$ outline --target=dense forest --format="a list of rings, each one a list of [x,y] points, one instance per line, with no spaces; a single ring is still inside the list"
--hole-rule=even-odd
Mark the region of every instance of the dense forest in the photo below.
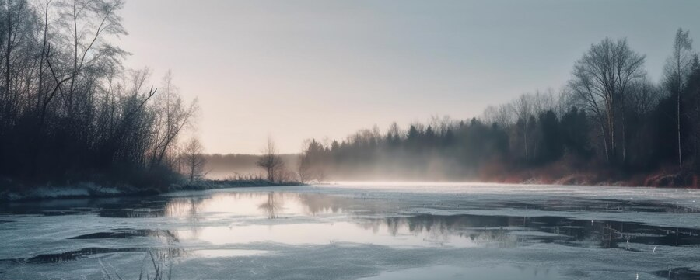
[[[487,108],[481,116],[468,120],[454,120],[449,117],[433,117],[426,123],[413,123],[403,129],[395,122],[383,133],[376,127],[359,131],[343,140],[324,143],[311,139],[303,152],[300,171],[308,177],[341,179],[474,180],[520,181],[534,179],[545,182],[590,183],[638,178],[628,184],[697,185],[697,175],[700,168],[700,67],[697,54],[692,50],[689,32],[679,29],[673,42],[669,42],[669,54],[662,81],[653,83],[645,72],[645,56],[634,51],[624,39],[615,40],[608,38],[594,44],[574,65],[569,82],[559,92],[552,89],[525,94],[508,103]],[[659,175],[650,179],[651,174]]]
[[[149,69],[135,70],[125,69],[123,62],[128,53],[115,44],[121,36],[126,35],[119,12],[123,7],[122,0],[66,0],[44,1],[8,0],[0,9],[0,179],[5,180],[2,185],[25,184],[49,184],[59,185],[85,181],[136,186],[165,186],[176,178],[178,169],[178,137],[187,126],[195,111],[195,102],[188,103],[179,96],[170,74],[166,75],[158,88],[151,86]]]

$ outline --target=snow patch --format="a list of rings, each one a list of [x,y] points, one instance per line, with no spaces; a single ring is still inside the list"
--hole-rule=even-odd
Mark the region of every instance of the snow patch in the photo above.
[[[114,196],[124,193],[117,188],[109,187],[103,187],[91,182],[86,183],[80,183],[75,186],[49,186],[39,187],[23,193],[18,193],[12,192],[4,194],[0,199],[3,200],[13,201],[31,199],[43,199],[66,198],[95,197]]]

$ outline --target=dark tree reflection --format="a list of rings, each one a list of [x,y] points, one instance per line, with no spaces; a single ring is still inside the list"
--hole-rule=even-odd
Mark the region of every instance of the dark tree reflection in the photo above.
[[[259,205],[257,208],[263,211],[267,214],[268,219],[273,219],[277,218],[278,212],[283,209],[283,197],[275,194],[274,192],[267,193],[267,201]]]

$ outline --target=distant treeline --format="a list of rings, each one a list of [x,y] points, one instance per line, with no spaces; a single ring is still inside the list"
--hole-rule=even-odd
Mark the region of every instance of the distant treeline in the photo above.
[[[225,179],[231,177],[242,176],[240,177],[253,176],[263,176],[265,171],[257,164],[262,156],[253,154],[210,154],[208,155],[204,155],[204,159],[206,160],[205,171],[207,177],[219,179]],[[293,169],[297,164],[299,156],[295,154],[279,154],[280,159],[284,162],[287,167],[291,167]]]
[[[402,129],[394,122],[384,134],[377,128],[361,130],[343,140],[324,144],[312,139],[304,152],[301,170],[308,174],[335,179],[382,179],[429,180],[480,179],[502,178],[515,173],[531,170],[556,170],[561,173],[596,172],[622,177],[668,169],[685,177],[674,179],[683,181],[674,184],[687,184],[700,169],[700,65],[697,54],[692,50],[689,32],[678,29],[675,41],[669,43],[671,50],[662,81],[657,84],[649,80],[644,68],[645,56],[633,51],[624,39],[618,40],[605,39],[593,45],[574,65],[570,81],[559,91],[550,90],[523,95],[509,103],[487,108],[481,117],[465,120],[453,120],[448,117],[434,117],[427,123],[414,123]],[[561,177],[568,174],[548,174]]]
[[[83,181],[91,181],[154,187],[168,185],[174,178],[178,163],[177,149],[178,137],[194,112],[194,106],[182,101],[168,74],[158,89],[150,87],[148,70],[133,71],[124,69],[121,62],[128,53],[113,43],[125,33],[119,13],[123,6],[122,0],[93,0],[89,1],[69,0],[41,1],[11,0],[5,1],[0,11],[0,180],[0,185],[7,186],[9,181],[36,185],[47,183],[58,185]]]

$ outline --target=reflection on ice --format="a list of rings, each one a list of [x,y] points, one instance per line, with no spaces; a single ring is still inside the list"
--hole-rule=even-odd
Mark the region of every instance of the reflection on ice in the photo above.
[[[269,225],[254,225],[227,227],[208,227],[202,228],[195,232],[188,230],[179,231],[175,233],[181,240],[194,239],[208,242],[215,245],[246,244],[260,242],[266,242],[281,243],[291,245],[321,245],[337,243],[352,243],[398,247],[407,246],[437,246],[472,247],[488,245],[495,241],[497,246],[513,246],[516,242],[515,237],[506,235],[501,231],[476,232],[469,234],[462,234],[446,231],[411,231],[408,227],[393,228],[388,225],[369,225],[363,226],[348,222],[338,222],[334,223],[287,224]]]
[[[356,217],[351,221],[317,220],[312,222],[306,221],[287,221],[270,224],[238,224],[211,226],[199,226],[199,217],[210,219],[221,219],[233,217],[243,217],[250,222],[251,217],[273,219],[282,217],[309,216],[332,213],[340,214],[346,212],[345,208],[357,203],[345,198],[314,194],[271,193],[242,193],[219,195],[203,199],[182,198],[174,199],[166,205],[165,216],[188,219],[192,222],[191,228],[183,228],[173,233],[180,239],[203,241],[216,245],[267,242],[297,245],[344,243],[354,243],[391,246],[445,246],[460,247],[491,246],[512,247],[517,243],[517,237],[508,235],[503,229],[481,229],[477,231],[463,230],[456,231],[454,225],[466,227],[470,224],[479,225],[478,218],[464,219],[458,224],[447,225],[448,217],[430,216],[430,221],[426,223],[427,217],[414,217],[409,220],[389,218],[384,221],[371,218]],[[375,207],[362,207],[364,215],[376,214],[366,211]]]
[[[171,238],[175,238],[169,231],[147,230],[121,229],[116,229],[109,232],[100,232],[80,235],[69,239],[112,239],[142,237],[155,237],[168,236]]]
[[[160,213],[164,216],[184,220],[187,226],[174,230],[173,234],[182,239],[208,242],[215,245],[228,244],[244,244],[266,242],[296,245],[309,244],[327,244],[341,242],[394,246],[511,247],[541,242],[580,247],[622,248],[628,250],[638,250],[629,244],[681,246],[686,245],[700,245],[700,230],[689,228],[668,228],[651,226],[639,223],[615,221],[579,220],[562,217],[518,217],[458,214],[454,215],[437,215],[414,213],[396,217],[385,217],[386,202],[317,194],[269,192],[265,193],[221,193],[210,196],[176,197],[166,201],[161,209],[149,209],[150,213]],[[599,209],[615,208],[636,211],[640,209],[657,209],[665,204],[656,205],[650,202],[629,202],[613,200],[598,200],[598,204],[589,202],[585,207]],[[570,203],[558,201],[542,205],[508,202],[491,203],[489,207],[521,207],[527,209],[540,209],[569,205],[568,207],[582,207],[585,203],[581,200],[574,200]],[[269,223],[261,220],[285,218],[281,221]],[[350,220],[336,219],[340,214],[349,216]],[[113,236],[128,234],[115,232]],[[301,220],[288,220],[294,217]],[[310,220],[303,217],[316,218]]]
[[[258,206],[258,208],[266,213],[269,219],[273,219],[277,217],[278,212],[283,210],[284,201],[281,199],[276,199],[276,195],[272,192],[267,194],[267,201],[262,203]]]
[[[326,244],[341,242],[394,246],[511,247],[539,242],[546,242],[578,247],[622,248],[628,250],[638,250],[630,247],[630,242],[645,245],[667,245],[671,246],[700,245],[700,230],[689,228],[668,228],[651,226],[639,223],[615,221],[590,221],[559,217],[518,217],[475,215],[437,215],[413,213],[398,217],[384,217],[378,201],[356,200],[317,194],[269,193],[241,193],[216,195],[208,198],[177,198],[166,204],[165,216],[188,219],[190,228],[182,228],[174,233],[180,238],[203,241],[213,244],[244,244],[260,242],[269,242],[295,245],[308,244]],[[330,213],[349,215],[351,221],[339,221],[326,219],[287,221],[260,224],[255,222],[255,218],[266,219],[315,216]],[[221,225],[201,224],[203,218],[215,221],[235,217],[244,222]],[[351,209],[364,211],[348,211]]]
[[[313,194],[301,194],[268,192],[270,193],[234,193],[218,194],[210,197],[200,198],[174,198],[165,205],[164,215],[168,217],[184,218],[203,217],[209,218],[216,217],[258,217],[262,215],[268,218],[276,218],[280,215],[289,216],[313,216],[318,214],[335,213],[343,213],[343,207],[347,204],[346,199],[323,195]]]

